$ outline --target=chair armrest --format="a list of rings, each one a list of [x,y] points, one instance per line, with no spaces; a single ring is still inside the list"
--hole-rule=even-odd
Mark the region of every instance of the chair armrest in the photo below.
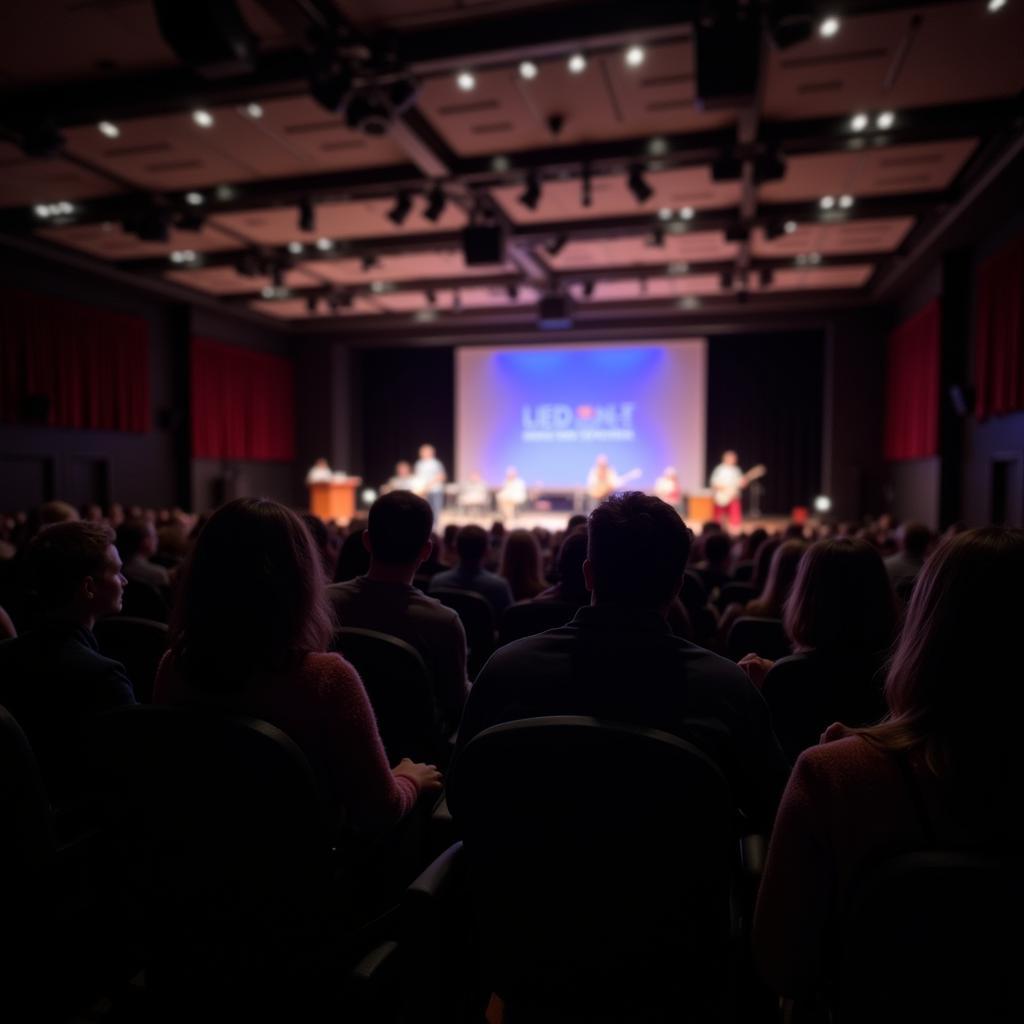
[[[742,836],[740,840],[740,862],[743,872],[748,876],[754,879],[758,879],[763,875],[767,849],[766,837],[759,834],[748,834]]]
[[[442,899],[447,891],[461,879],[463,872],[463,858],[462,854],[463,844],[459,840],[439,855],[410,885],[407,890],[407,895],[417,901]]]

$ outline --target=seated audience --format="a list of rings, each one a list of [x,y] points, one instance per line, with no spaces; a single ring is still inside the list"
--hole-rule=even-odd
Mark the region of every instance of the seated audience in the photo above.
[[[803,541],[789,540],[775,548],[765,584],[759,596],[742,605],[732,604],[724,612],[720,624],[721,638],[723,642],[727,639],[729,630],[738,617],[750,617],[782,619],[785,602],[792,588],[800,561],[807,547]]]
[[[470,694],[457,740],[460,748],[487,727],[513,719],[551,715],[587,715],[671,732],[698,745],[718,764],[732,784],[736,800],[756,828],[769,828],[789,767],[773,735],[763,700],[738,668],[723,659],[672,634],[664,617],[681,585],[692,536],[675,510],[660,500],[634,491],[605,500],[590,516],[588,557],[583,566],[593,605],[580,609],[568,625],[514,642],[496,651],[486,663]]]
[[[372,830],[392,825],[413,808],[421,791],[440,788],[440,776],[435,767],[404,760],[393,770],[388,766],[370,703],[356,670],[338,654],[325,652],[333,632],[322,562],[300,517],[283,506],[268,500],[245,498],[229,502],[210,517],[184,566],[170,633],[170,649],[161,664],[154,689],[155,703],[210,704],[268,721],[288,734],[306,754],[331,810],[354,828]]]
[[[368,573],[348,582],[336,584],[327,589],[339,625],[375,630],[404,640],[420,652],[434,681],[436,699],[446,735],[451,735],[459,723],[467,692],[465,632],[457,613],[413,587],[413,578],[431,550],[432,509],[424,499],[408,491],[394,491],[379,498],[370,509],[369,526],[362,538],[371,558]]]
[[[124,582],[113,530],[104,524],[68,521],[45,527],[32,542],[27,553],[28,577],[37,597],[41,616],[33,629],[0,645],[0,704],[7,708],[24,730],[37,757],[51,801],[57,805],[79,796],[82,768],[80,752],[83,728],[94,715],[117,706],[135,702],[132,686],[121,664],[100,655],[92,630],[98,617],[120,612]]]
[[[320,556],[326,579],[333,580],[339,554],[340,544],[336,533],[332,534],[322,519],[311,513],[307,512],[300,515],[309,532],[315,547]]]
[[[132,519],[124,522],[117,529],[117,546],[124,562],[123,573],[128,580],[140,582],[156,588],[167,588],[170,584],[170,579],[167,569],[150,561],[158,548],[158,539],[156,529],[152,522],[142,519]]]
[[[581,607],[590,603],[590,596],[583,573],[583,564],[586,558],[587,548],[587,531],[585,525],[575,528],[565,536],[558,551],[557,562],[557,574],[558,582],[544,590],[536,596],[536,600],[548,600],[561,601],[576,607]]]
[[[369,570],[370,558],[362,537],[366,529],[351,526],[341,545],[336,564],[333,582],[338,583],[349,581],[365,574]]]
[[[704,584],[709,595],[731,581],[729,566],[731,551],[731,541],[729,535],[723,532],[714,532],[703,539],[704,560],[697,567],[697,572]]]
[[[541,569],[541,551],[536,536],[526,529],[516,529],[507,534],[502,554],[499,575],[508,581],[515,602],[534,598],[546,588]]]
[[[899,551],[885,558],[885,567],[891,582],[897,593],[908,596],[915,580],[922,567],[933,540],[932,531],[922,523],[912,522],[903,525],[898,531]]]
[[[761,973],[777,993],[812,1000],[834,977],[837,918],[865,870],[901,853],[931,849],[1020,853],[1021,823],[1013,809],[1021,789],[1021,763],[1016,743],[1021,715],[1020,689],[1016,682],[1018,629],[1024,618],[1024,531],[992,528],[967,532],[944,543],[925,564],[911,598],[906,624],[884,683],[889,713],[883,723],[865,728],[830,727],[823,743],[801,754],[785,792],[769,850],[754,923],[754,946]],[[1001,909],[992,905],[993,927]]]
[[[480,527],[471,525],[461,528],[456,540],[458,563],[455,568],[435,574],[430,581],[430,591],[440,588],[452,588],[473,591],[482,595],[491,606],[496,621],[502,611],[514,601],[508,581],[482,567],[488,552],[488,534]]]
[[[842,538],[814,543],[803,556],[784,616],[785,627],[796,653],[776,663],[780,669],[772,677],[773,663],[752,655],[740,663],[762,687],[779,740],[791,758],[817,741],[825,727],[837,721],[853,726],[875,723],[884,712],[881,671],[898,627],[898,606],[879,554],[871,545],[861,539]]]

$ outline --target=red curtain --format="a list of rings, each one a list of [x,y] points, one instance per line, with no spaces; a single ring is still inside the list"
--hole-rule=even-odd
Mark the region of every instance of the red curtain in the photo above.
[[[906,460],[934,456],[938,450],[939,374],[941,309],[939,300],[935,299],[919,312],[896,328],[889,336],[887,352],[887,392],[884,453],[887,460]]]
[[[43,416],[48,426],[144,432],[150,429],[149,325],[143,318],[17,289],[1,288],[0,293],[0,420],[11,423],[32,422]]]
[[[290,359],[228,345],[206,338],[193,338],[191,346],[191,412],[193,456],[199,458],[241,459],[264,461],[294,459],[294,413],[293,368]]]
[[[979,420],[1024,409],[1024,235],[1001,249],[981,266],[977,275],[975,310],[975,368],[976,410]]]

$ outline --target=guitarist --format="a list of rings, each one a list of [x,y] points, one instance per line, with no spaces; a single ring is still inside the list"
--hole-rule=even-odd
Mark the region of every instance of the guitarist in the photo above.
[[[588,509],[593,509],[602,501],[616,492],[626,483],[640,475],[640,469],[632,470],[621,476],[609,463],[607,455],[601,453],[596,459],[588,474],[586,488],[588,499]]]
[[[731,527],[741,526],[742,517],[741,494],[753,477],[753,474],[744,474],[738,465],[738,457],[736,451],[728,450],[723,453],[720,464],[713,470],[710,479],[714,508],[714,521],[719,522],[727,521]]]

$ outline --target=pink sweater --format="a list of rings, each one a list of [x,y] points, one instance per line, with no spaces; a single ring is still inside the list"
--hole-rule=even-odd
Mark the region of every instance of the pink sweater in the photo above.
[[[154,688],[153,703],[206,702],[267,721],[284,731],[304,752],[329,801],[352,827],[369,831],[393,825],[415,805],[419,792],[415,781],[405,776],[394,776],[387,762],[371,706],[361,680],[353,666],[336,653],[309,654],[298,671],[290,675],[269,675],[253,680],[245,691],[214,695],[193,687],[175,669],[169,652],[161,662]]]

